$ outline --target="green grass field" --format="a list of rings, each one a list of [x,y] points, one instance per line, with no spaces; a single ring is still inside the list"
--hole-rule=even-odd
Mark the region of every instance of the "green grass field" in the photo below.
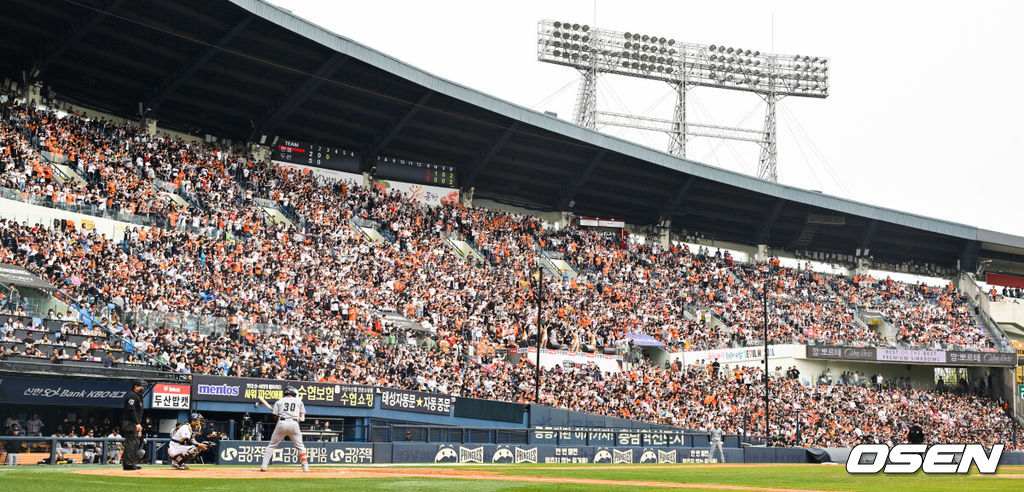
[[[286,478],[258,478],[210,478],[202,475],[232,469],[246,471],[253,468],[202,466],[174,475],[179,478],[146,478],[120,473],[116,468],[108,467],[116,476],[87,475],[71,472],[101,467],[32,467],[0,468],[0,487],[11,492],[48,490],[107,491],[135,489],[141,491],[170,491],[215,490],[232,491],[341,489],[346,490],[467,490],[475,491],[512,490],[599,491],[612,490],[663,489],[665,484],[678,484],[688,490],[719,490],[732,486],[773,489],[868,491],[943,491],[1024,490],[1024,479],[952,475],[848,475],[843,466],[810,465],[790,466],[759,466],[741,467],[632,465],[628,466],[594,465],[455,465],[443,467],[348,467],[352,473],[400,473],[404,470],[420,470],[426,473],[464,473],[483,479],[468,479],[444,477],[306,478],[296,473]],[[1024,467],[1002,467],[998,474],[1024,476]],[[579,480],[613,481],[601,484],[573,482]],[[554,480],[549,482],[524,481],[511,477],[524,477],[528,480]],[[642,482],[658,482],[657,488]],[[295,471],[284,466],[274,470]],[[337,471],[331,468],[318,468],[319,471]]]

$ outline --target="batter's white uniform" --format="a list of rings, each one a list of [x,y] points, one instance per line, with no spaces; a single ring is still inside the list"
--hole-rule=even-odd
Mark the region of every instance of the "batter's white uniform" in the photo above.
[[[286,396],[274,403],[273,414],[277,416],[278,420],[264,455],[261,469],[266,470],[272,459],[274,451],[285,437],[290,437],[298,453],[303,470],[308,472],[308,463],[306,450],[303,444],[299,424],[305,417],[305,410],[303,402],[298,397]]]
[[[169,456],[173,458],[188,452],[197,446],[191,445],[192,439],[192,428],[189,421],[180,425],[172,432],[170,437],[171,441],[169,444],[168,451]]]
[[[710,431],[710,447],[709,458],[713,461],[717,450],[717,453],[721,459],[720,463],[725,463],[725,456],[723,448],[723,430],[717,425]]]

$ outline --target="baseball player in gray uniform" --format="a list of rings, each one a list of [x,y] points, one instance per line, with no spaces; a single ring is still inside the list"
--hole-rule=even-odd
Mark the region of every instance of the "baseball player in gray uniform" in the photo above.
[[[297,389],[289,387],[284,390],[284,397],[274,403],[272,412],[278,419],[269,444],[265,450],[261,470],[265,472],[272,459],[274,451],[286,436],[291,439],[298,452],[303,471],[308,471],[308,461],[305,446],[303,445],[299,422],[304,421],[306,411],[303,403],[297,396]]]
[[[719,423],[717,421],[710,432],[710,448],[709,459],[714,460],[716,449],[721,458],[721,463],[725,463],[725,457],[723,447],[723,431]]]

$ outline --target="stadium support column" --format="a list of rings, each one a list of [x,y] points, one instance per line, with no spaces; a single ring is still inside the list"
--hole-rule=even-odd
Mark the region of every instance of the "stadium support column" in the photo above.
[[[155,135],[157,130],[157,119],[153,118],[147,118],[145,117],[140,120],[140,128],[150,135]]]
[[[758,170],[758,178],[775,182],[778,182],[777,166],[776,129],[776,104],[778,97],[775,92],[770,91],[764,94],[764,98],[767,105],[763,136],[762,147],[760,155]]]
[[[578,125],[592,129],[596,129],[596,102],[597,80],[597,69],[592,67],[583,72],[583,78],[579,90],[575,109],[574,122]]]
[[[756,251],[754,257],[754,261],[759,262],[766,261],[769,257],[768,245],[762,244],[758,244],[756,247]]]
[[[25,87],[24,98],[28,104],[38,104],[42,103],[42,92],[43,84],[37,81],[28,83]]]
[[[659,229],[659,236],[660,242],[662,249],[667,251],[671,245],[671,219],[665,219],[662,223]]]
[[[686,93],[688,88],[684,72],[684,77],[675,85],[676,95],[676,104],[673,116],[673,131],[670,133],[671,139],[669,146],[669,153],[675,156],[686,158]]]
[[[270,159],[271,155],[271,151],[270,147],[265,145],[261,145],[257,143],[249,143],[248,148],[249,153],[253,156],[256,161],[259,162],[265,161]]]

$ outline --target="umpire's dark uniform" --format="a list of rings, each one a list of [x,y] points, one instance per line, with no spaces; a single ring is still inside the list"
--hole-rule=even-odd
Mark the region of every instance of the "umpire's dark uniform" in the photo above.
[[[922,428],[918,422],[914,422],[909,429],[907,439],[910,444],[924,444],[924,433]]]
[[[140,433],[138,429],[143,421],[142,395],[146,386],[145,381],[137,380],[132,382],[132,388],[125,397],[121,427],[121,433],[125,440],[122,457],[123,470],[140,470],[137,455],[140,444]]]

